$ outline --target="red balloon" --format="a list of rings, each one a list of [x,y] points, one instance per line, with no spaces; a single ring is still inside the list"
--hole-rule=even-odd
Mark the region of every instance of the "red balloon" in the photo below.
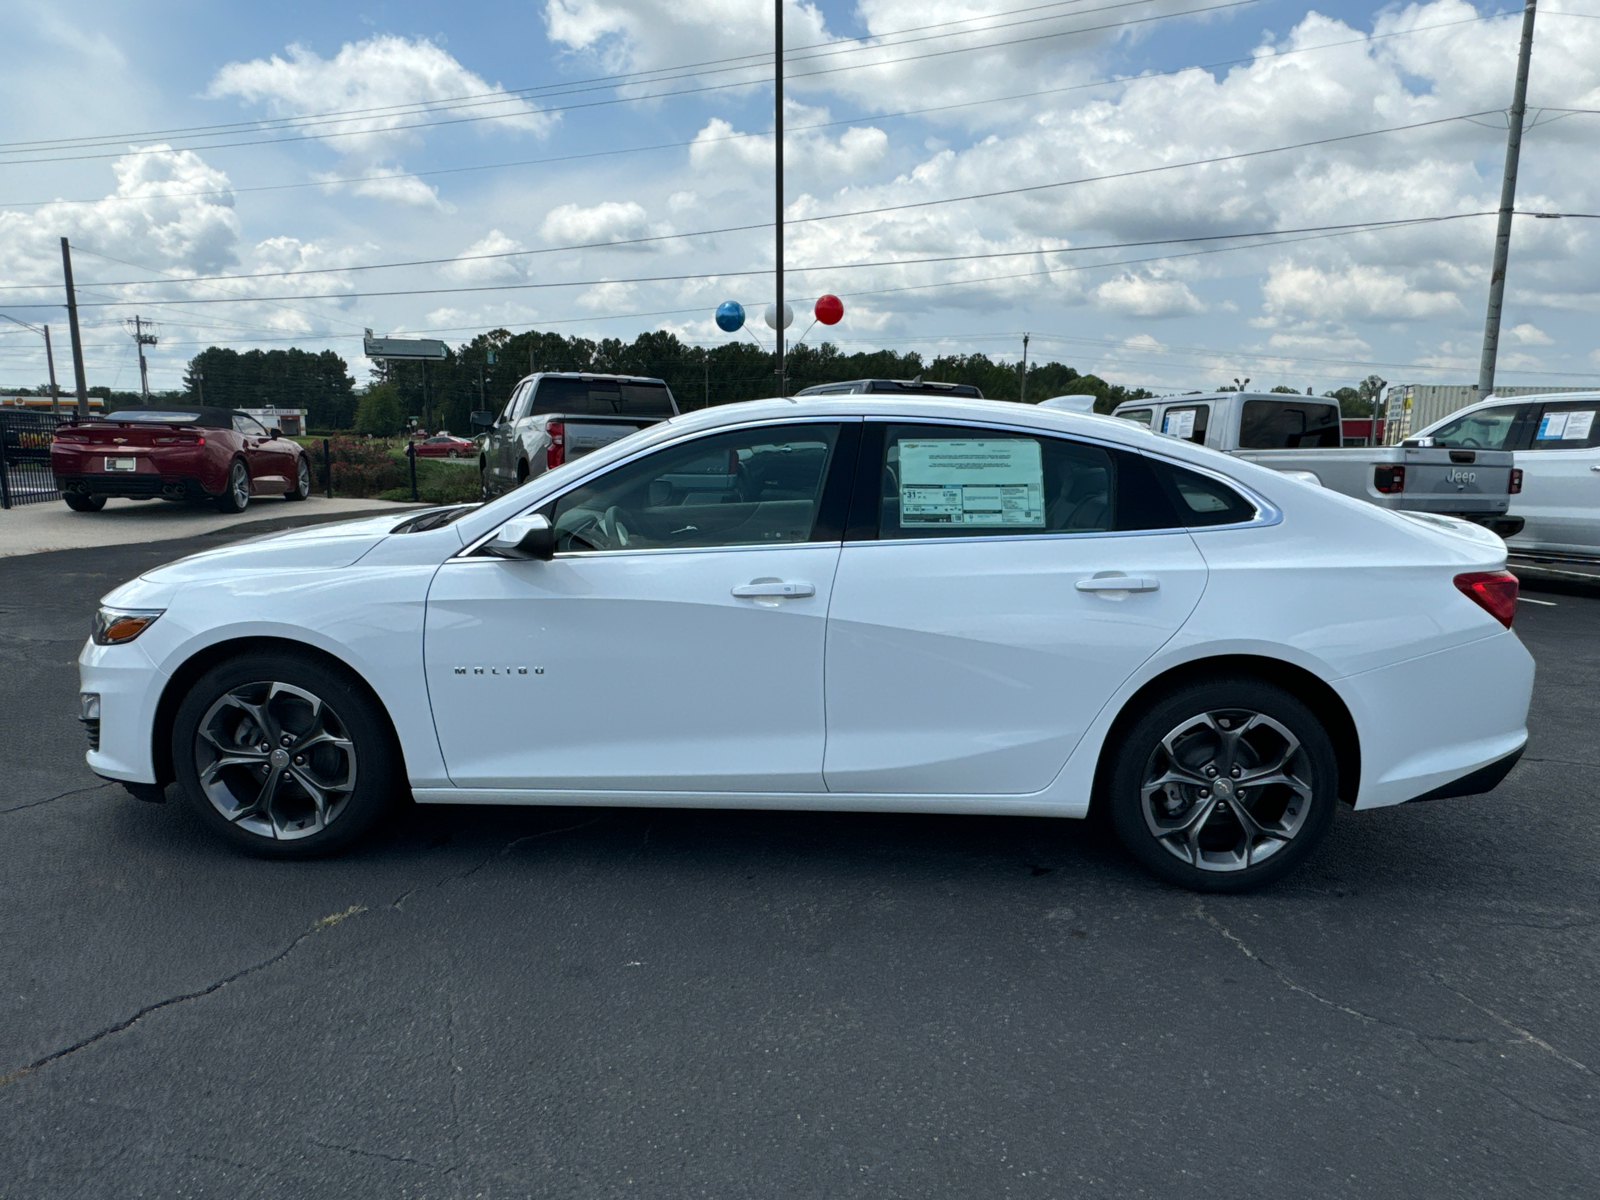
[[[831,294],[825,294],[816,301],[814,309],[814,315],[817,321],[825,325],[833,325],[841,321],[844,311],[844,306],[839,298]]]

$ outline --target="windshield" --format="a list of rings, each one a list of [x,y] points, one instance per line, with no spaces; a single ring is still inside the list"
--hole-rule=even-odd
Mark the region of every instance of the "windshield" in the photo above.
[[[1341,426],[1339,409],[1336,405],[1308,399],[1294,401],[1250,400],[1243,403],[1238,444],[1241,449],[1269,449],[1335,447],[1341,446]]]
[[[195,423],[200,419],[199,414],[167,411],[151,411],[147,410],[133,411],[122,410],[111,414],[112,418],[119,422],[166,422]]]
[[[555,413],[578,415],[623,415],[653,417],[669,417],[676,414],[671,395],[665,384],[595,379],[547,378],[539,382],[528,414]]]

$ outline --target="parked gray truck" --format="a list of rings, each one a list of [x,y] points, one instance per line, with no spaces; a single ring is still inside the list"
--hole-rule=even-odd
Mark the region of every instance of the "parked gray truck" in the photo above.
[[[1342,448],[1340,408],[1335,400],[1284,393],[1212,393],[1127,402],[1117,407],[1111,415],[1141,424],[1158,433],[1214,448],[1389,509],[1461,517],[1486,527],[1505,538],[1520,531],[1523,519],[1507,515],[1511,495],[1520,490],[1520,477],[1509,451],[1410,446]]]

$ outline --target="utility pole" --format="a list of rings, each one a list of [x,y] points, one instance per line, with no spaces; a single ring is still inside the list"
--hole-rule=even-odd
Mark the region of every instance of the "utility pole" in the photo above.
[[[54,364],[49,325],[36,326],[5,314],[0,314],[1,317],[29,330],[43,335],[46,353],[50,388],[52,414],[59,415],[59,392]]]
[[[1526,0],[1512,104],[1508,116],[1508,133],[1501,196],[1477,389],[1479,401],[1493,393],[1505,281],[1514,208],[1537,0]]]
[[[785,357],[786,331],[784,317],[784,147],[783,30],[784,0],[774,0],[775,34],[775,223],[776,277],[776,371],[779,397],[786,395]]]
[[[76,385],[76,411],[79,419],[87,419],[89,412],[87,388],[68,237],[61,237],[61,243],[71,345]]]
[[[144,346],[157,344],[158,338],[153,334],[144,332],[144,324],[137,314],[132,320],[135,341],[138,348],[141,383],[142,402],[148,407],[150,400],[148,384],[147,364],[144,351]]]
[[[1022,341],[1022,355],[1020,369],[1019,401],[1026,404],[1027,355],[1030,337],[1029,333],[1025,331]]]

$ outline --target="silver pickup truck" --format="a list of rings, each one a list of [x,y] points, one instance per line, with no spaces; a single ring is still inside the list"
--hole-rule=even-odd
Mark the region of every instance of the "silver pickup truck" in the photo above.
[[[1386,508],[1461,517],[1484,526],[1505,538],[1521,530],[1522,519],[1507,515],[1511,495],[1520,489],[1521,476],[1509,451],[1411,446],[1342,448],[1340,408],[1335,400],[1281,393],[1215,393],[1128,402],[1118,406],[1111,415],[1143,424],[1155,432],[1214,448]]]
[[[486,431],[479,462],[484,500],[499,496],[549,469],[579,457],[645,427],[677,415],[677,404],[663,379],[601,374],[540,372],[526,377],[517,384],[501,414],[476,410],[470,418],[475,429]]]

